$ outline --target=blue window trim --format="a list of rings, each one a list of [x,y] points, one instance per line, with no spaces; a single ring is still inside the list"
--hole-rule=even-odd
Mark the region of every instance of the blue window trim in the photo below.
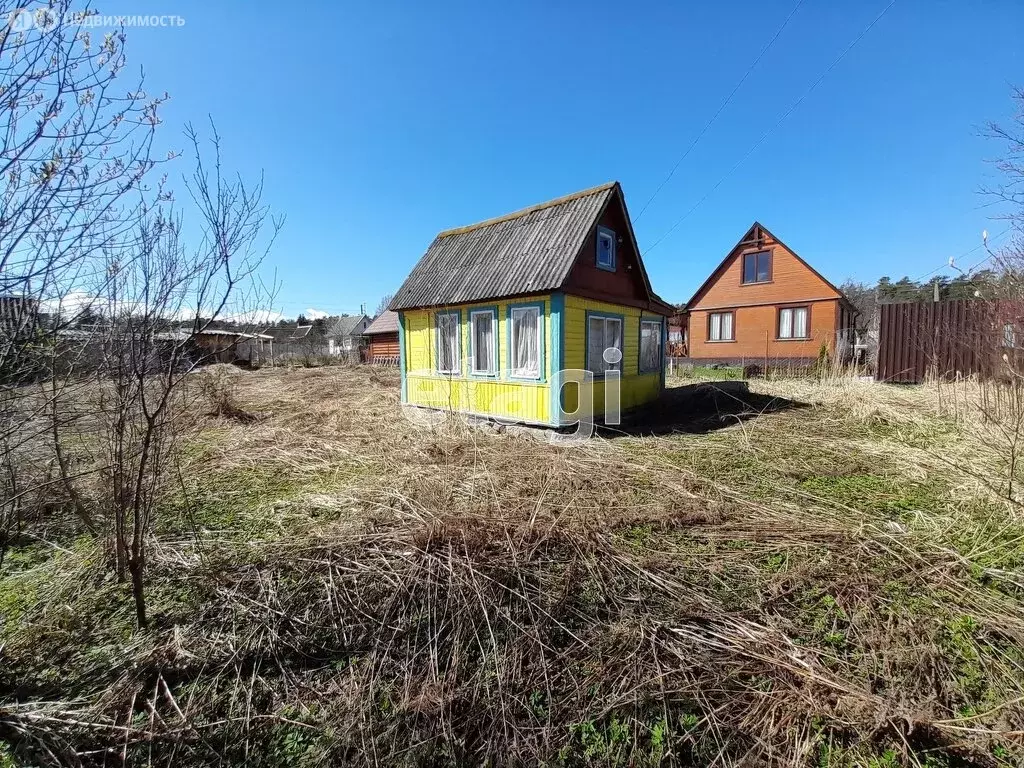
[[[565,328],[564,317],[565,295],[561,293],[555,293],[550,296],[551,307],[550,311],[552,347],[551,352],[551,366],[553,375],[562,368],[562,361],[564,357],[564,334]],[[556,388],[551,386],[550,416],[551,424],[556,427],[561,426],[562,387]]]
[[[398,311],[399,356],[400,377],[401,385],[401,403],[408,403],[408,384],[407,380],[408,356],[406,350],[405,317],[404,312]]]
[[[470,378],[485,379],[493,380],[499,378],[501,373],[499,362],[499,345],[498,310],[497,306],[475,306],[467,308],[467,327],[468,341],[467,370]],[[493,373],[473,372],[474,347],[473,314],[491,314],[494,345],[493,364]]]
[[[668,325],[668,319],[663,317],[661,355],[660,384],[660,389],[663,393],[665,387],[667,355]]]
[[[653,317],[641,315],[639,320],[638,335],[638,350],[637,371],[638,375],[645,375],[659,372],[658,368],[647,370],[642,369],[642,349],[643,323],[659,323],[659,335],[662,339],[659,350],[659,363],[664,369],[664,357],[665,349],[664,345],[665,327],[665,317]]]
[[[621,333],[620,337],[622,346],[622,358],[619,370],[620,376],[625,375],[626,366],[625,345],[626,322],[623,314],[600,311],[595,311],[587,310],[585,317],[585,335],[584,358],[584,368],[589,371],[589,354],[590,346],[589,342],[590,328],[590,322],[592,318],[613,319],[618,319],[621,323]],[[599,373],[591,371],[595,380],[603,380],[605,376],[604,372]]]
[[[463,366],[464,362],[462,338],[462,309],[454,309],[452,310],[446,310],[436,311],[434,320],[435,348],[434,374],[438,376],[447,377],[461,377],[463,374]],[[454,372],[446,372],[439,370],[439,364],[441,359],[440,350],[439,317],[442,315],[456,315],[458,322],[458,328],[459,370]]]
[[[617,263],[617,239],[614,231],[604,226],[598,226],[597,231],[597,236],[595,239],[595,263],[598,268],[606,271],[615,272]],[[611,241],[611,266],[601,264],[599,259],[600,249],[600,235],[607,235]]]
[[[506,337],[506,343],[507,379],[511,381],[524,381],[545,383],[547,379],[546,372],[546,348],[545,302],[529,302],[511,303],[507,304],[506,323],[507,330]],[[539,377],[525,377],[513,375],[513,369],[511,357],[512,345],[512,310],[523,308],[535,308],[539,310],[538,328],[539,336]]]

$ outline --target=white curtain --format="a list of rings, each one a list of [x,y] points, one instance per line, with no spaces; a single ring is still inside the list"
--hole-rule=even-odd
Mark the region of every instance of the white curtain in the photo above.
[[[438,371],[443,372],[457,372],[461,369],[458,315],[453,313],[438,313],[437,320]]]
[[[710,339],[714,341],[733,339],[733,317],[732,313],[712,313],[710,317]]]
[[[794,318],[794,332],[793,334],[795,338],[808,338],[808,312],[807,308],[798,308],[793,310]]]
[[[588,360],[588,370],[599,375],[609,370],[621,370],[621,355],[618,363],[607,363],[604,358],[605,350],[611,348],[622,350],[622,324],[620,319],[596,317],[591,317],[589,323]]]
[[[540,374],[539,343],[539,310],[535,308],[519,308],[512,310],[512,360],[513,375],[521,377],[537,378]]]
[[[613,348],[622,351],[622,340],[621,336],[622,324],[620,320],[616,319],[606,319],[605,324],[605,340],[606,348]],[[621,367],[621,353],[618,362],[614,363],[605,363],[605,370],[619,370]]]
[[[601,374],[604,370],[604,364],[602,355],[605,347],[604,342],[604,318],[592,317],[589,320],[587,361],[588,361],[587,369],[596,374]]]
[[[641,371],[654,371],[659,370],[661,354],[661,324],[647,321],[641,323]]]
[[[789,309],[781,309],[779,317],[779,338],[792,338],[793,334],[793,310]]]
[[[489,311],[485,313],[474,313],[472,317],[473,327],[473,352],[474,356],[473,367],[474,371],[480,373],[494,373],[494,339],[493,316]]]

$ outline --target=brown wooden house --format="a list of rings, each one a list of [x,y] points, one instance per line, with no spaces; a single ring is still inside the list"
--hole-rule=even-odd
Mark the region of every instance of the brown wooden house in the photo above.
[[[807,364],[816,360],[824,347],[831,359],[852,355],[854,308],[842,292],[762,225],[756,221],[686,304],[688,353],[694,362],[738,365]]]
[[[372,364],[379,365],[398,365],[400,355],[399,338],[399,318],[397,312],[386,310],[373,320],[362,333],[369,341],[368,346],[367,361]]]

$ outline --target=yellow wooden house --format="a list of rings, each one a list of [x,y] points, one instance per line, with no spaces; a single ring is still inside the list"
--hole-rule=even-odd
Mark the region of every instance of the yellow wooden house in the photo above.
[[[635,239],[620,184],[612,182],[476,224],[439,233],[389,305],[399,315],[399,338],[403,404],[554,427],[575,423],[581,403],[591,402],[597,419],[604,413],[606,383],[614,381],[622,412],[657,399],[663,390],[666,320],[675,310],[652,291]]]

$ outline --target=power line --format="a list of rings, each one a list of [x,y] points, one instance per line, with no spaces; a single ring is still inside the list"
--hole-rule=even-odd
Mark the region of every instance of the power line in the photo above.
[[[897,1],[891,0],[888,4],[839,55],[814,82],[785,112],[729,170],[711,189],[707,192],[659,238],[645,251],[643,255],[647,254],[663,241],[682,223],[742,165],[778,127],[782,124],[817,87],[824,79],[867,34],[881,19]]]
[[[985,247],[988,241],[994,242],[1002,237],[1012,229],[1011,225],[986,241],[953,258],[953,265],[948,261],[936,268],[915,279],[914,282],[919,282],[943,270],[955,265],[955,262],[972,254]],[[966,270],[959,270],[967,275],[990,258],[992,254],[987,254],[985,257],[970,267]]]
[[[775,34],[763,48],[755,59],[711,118],[692,141],[683,154],[672,167],[668,174],[641,209],[634,221],[638,221],[654,199],[667,184],[674,174],[721,114],[768,51],[778,39],[805,0],[798,1]]]

